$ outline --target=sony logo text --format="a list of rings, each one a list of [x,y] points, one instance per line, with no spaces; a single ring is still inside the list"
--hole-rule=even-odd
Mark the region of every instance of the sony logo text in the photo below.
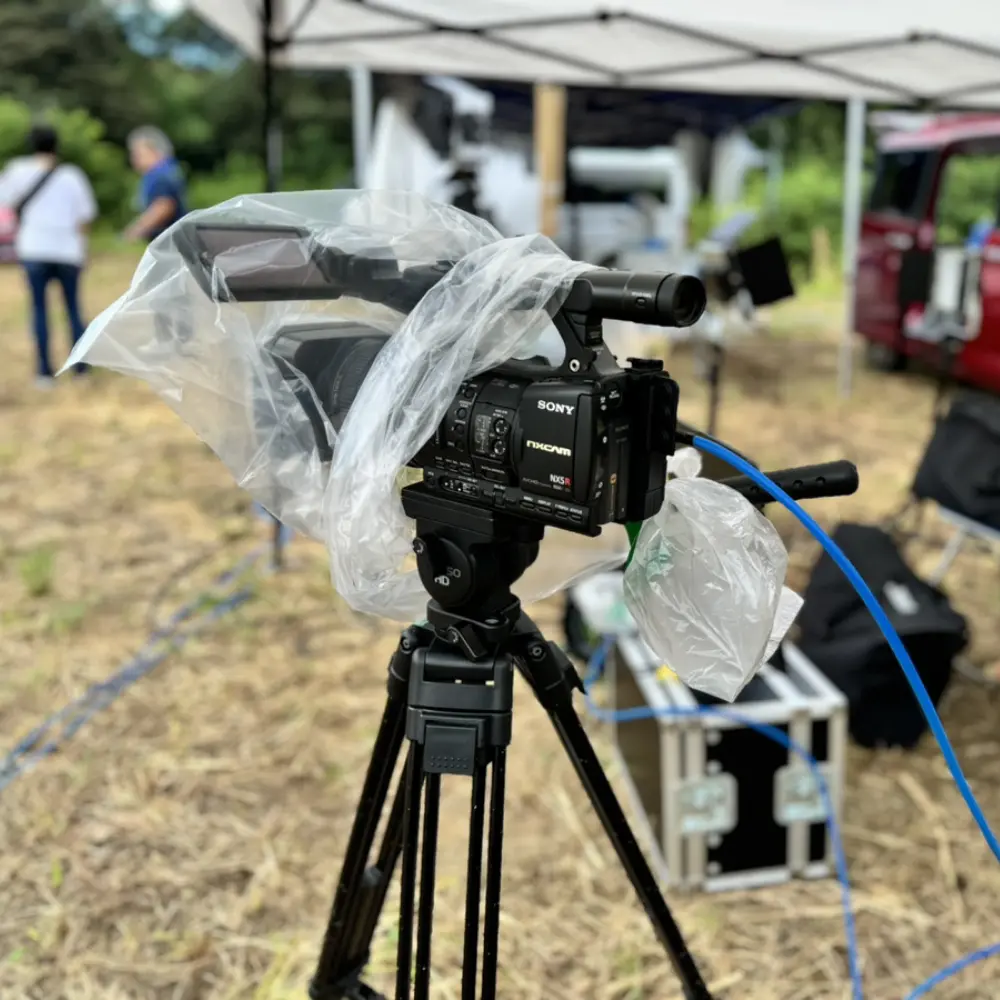
[[[538,400],[538,408],[548,412],[568,415],[572,415],[575,409],[575,405],[571,405],[541,400]]]

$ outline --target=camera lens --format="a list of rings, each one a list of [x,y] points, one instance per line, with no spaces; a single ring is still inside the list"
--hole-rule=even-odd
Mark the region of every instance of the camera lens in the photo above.
[[[376,357],[386,342],[386,338],[362,337],[328,341],[329,356],[315,382],[314,388],[321,404],[335,429],[339,431]]]
[[[657,290],[656,305],[658,314],[672,316],[676,327],[687,327],[693,325],[703,314],[706,304],[706,292],[703,284],[697,277],[673,274],[665,278]]]

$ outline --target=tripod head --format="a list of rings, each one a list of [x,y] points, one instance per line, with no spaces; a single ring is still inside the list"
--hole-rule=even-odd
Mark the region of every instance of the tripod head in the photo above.
[[[406,487],[402,492],[403,511],[417,523],[413,547],[421,580],[429,595],[428,621],[438,635],[473,660],[485,655],[491,646],[509,635],[520,614],[520,603],[510,588],[536,560],[545,527],[515,514],[475,507],[432,492],[423,483]],[[774,471],[768,477],[796,500],[851,495],[858,487],[857,468],[847,460]],[[773,499],[745,475],[720,480],[760,509]]]
[[[402,492],[403,511],[417,523],[413,546],[420,578],[430,597],[427,611],[429,624],[443,640],[459,648],[469,659],[478,659],[511,632],[520,617],[520,602],[510,589],[537,558],[545,527],[537,523],[499,511],[468,506],[457,500],[433,493],[423,483],[406,487]]]

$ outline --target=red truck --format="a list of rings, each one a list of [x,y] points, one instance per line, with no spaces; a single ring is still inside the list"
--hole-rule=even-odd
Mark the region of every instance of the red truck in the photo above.
[[[926,340],[918,332],[935,296],[935,280],[943,275],[946,255],[962,260],[962,324],[967,342],[957,355],[955,374],[965,382],[1000,393],[1000,125],[1000,115],[957,115],[938,118],[914,130],[885,134],[879,143],[874,182],[862,220],[857,259],[854,308],[855,330],[866,339],[869,362],[880,368],[901,368],[909,356],[928,356]]]

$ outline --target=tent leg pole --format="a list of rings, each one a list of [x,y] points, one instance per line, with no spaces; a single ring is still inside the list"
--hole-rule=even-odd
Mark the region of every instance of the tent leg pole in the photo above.
[[[851,98],[847,104],[845,147],[842,256],[845,312],[838,363],[839,395],[848,399],[852,391],[855,316],[854,312],[855,282],[862,203],[862,187],[865,141],[866,103],[861,98]]]
[[[262,144],[263,172],[266,192],[274,192],[280,188],[282,175],[282,134],[280,112],[276,98],[275,54],[285,44],[275,36],[276,9],[281,0],[262,0],[261,21],[261,49],[262,53],[261,72],[263,106],[262,125]]]
[[[534,155],[539,182],[540,204],[539,232],[555,240],[559,234],[560,224],[560,212],[563,203],[565,179],[567,94],[564,87],[547,84],[536,84],[534,91]]]
[[[351,86],[354,187],[359,189],[365,186],[374,117],[372,79],[372,72],[368,67],[356,66],[350,70]]]
[[[276,116],[274,88],[274,54],[277,46],[274,34],[275,0],[262,0],[261,17],[261,78],[263,103],[262,140],[263,171],[266,192],[274,192],[280,185],[280,124]],[[271,547],[271,566],[276,571],[281,568],[283,535],[281,522],[275,517],[272,522]]]
[[[274,114],[274,68],[273,64],[274,44],[274,0],[262,0],[261,15],[261,76],[263,109],[262,122],[262,154],[265,191],[270,192],[275,189],[271,151]]]

